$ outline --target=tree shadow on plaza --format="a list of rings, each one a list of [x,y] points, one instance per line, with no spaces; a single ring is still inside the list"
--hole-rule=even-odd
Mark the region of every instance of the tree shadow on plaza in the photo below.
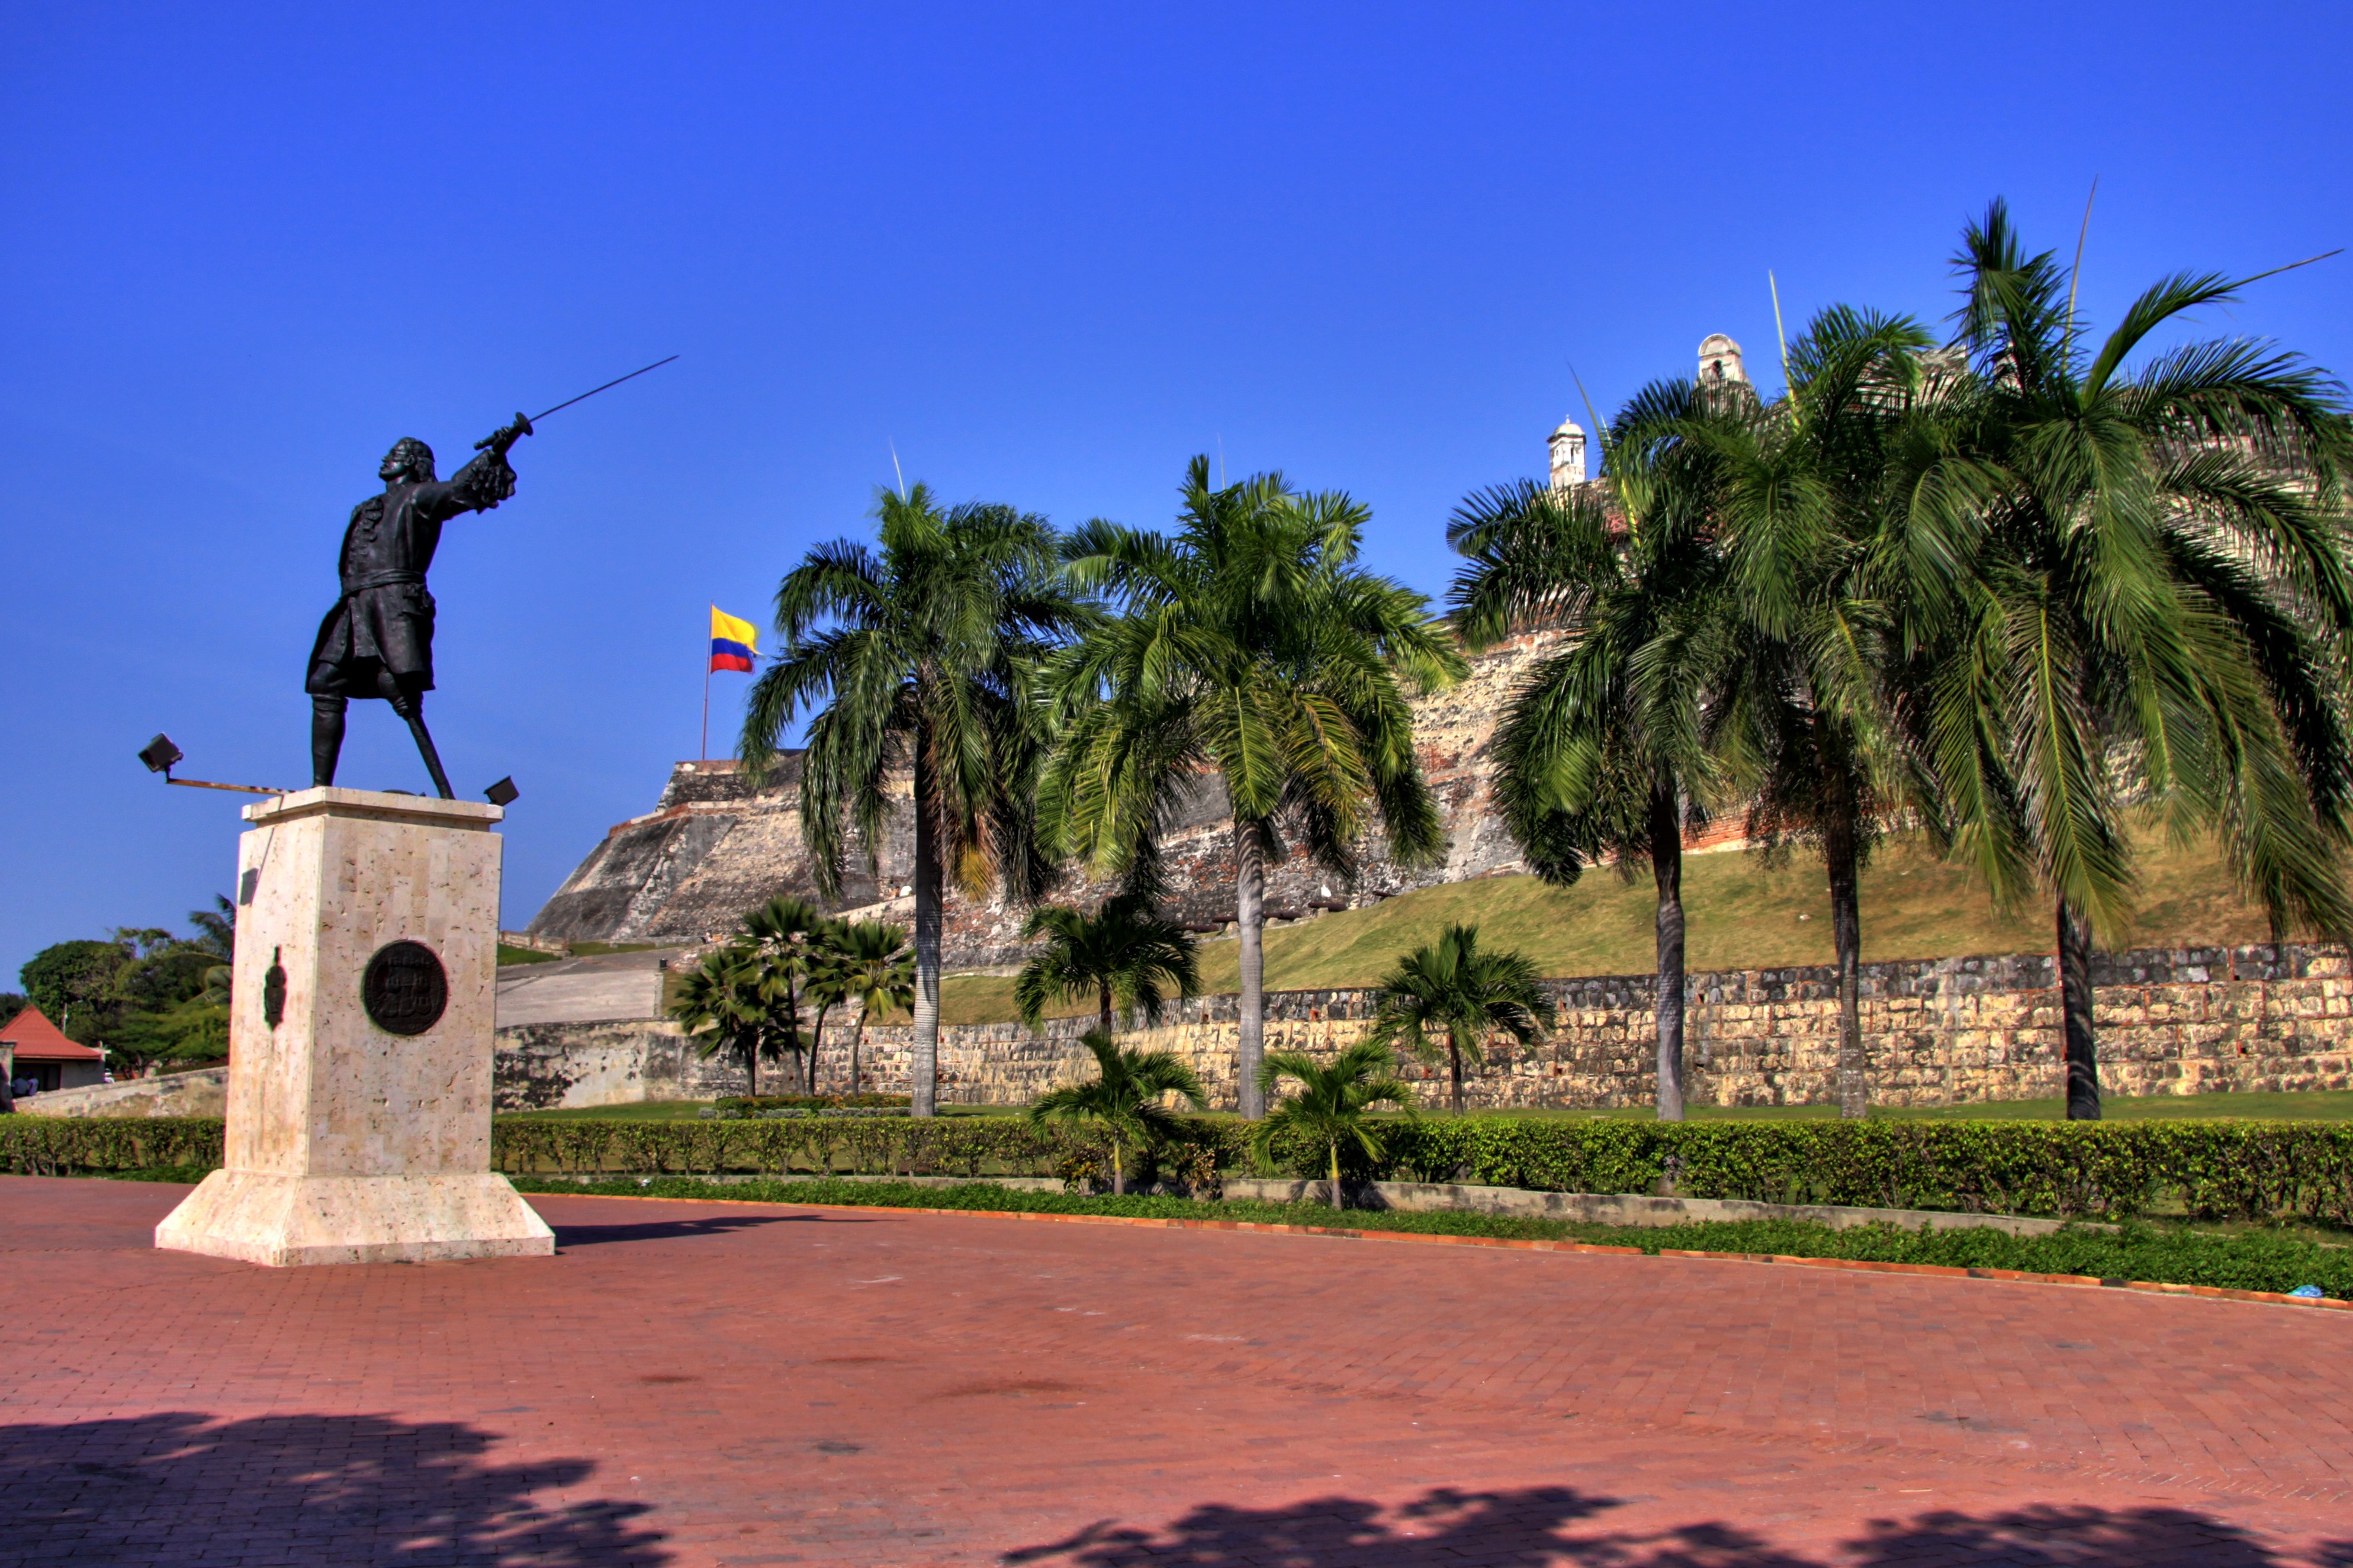
[[[1980,1514],[1933,1510],[1904,1521],[1872,1521],[1828,1557],[1785,1550],[1746,1526],[1716,1520],[1648,1530],[1580,1529],[1622,1502],[1558,1486],[1489,1491],[1437,1489],[1397,1508],[1359,1498],[1324,1497],[1265,1510],[1208,1503],[1155,1530],[1103,1521],[1062,1541],[1007,1552],[1003,1563],[1056,1568],[1855,1568],[1995,1562],[2019,1568],[2145,1568],[2151,1563],[2193,1563],[2216,1568],[2353,1568],[2353,1542],[2323,1546],[2317,1558],[2268,1547],[2240,1526],[2195,1510],[2172,1508],[2111,1510],[2072,1505],[2036,1505]]]
[[[207,1564],[252,1560],[409,1568],[612,1568],[670,1562],[663,1533],[637,1523],[649,1505],[618,1500],[543,1502],[534,1495],[554,1488],[578,1489],[596,1469],[594,1461],[566,1457],[498,1465],[488,1457],[497,1435],[457,1423],[407,1423],[379,1416],[293,1415],[221,1420],[188,1412],[125,1418],[0,1426],[0,1556],[22,1564]]]

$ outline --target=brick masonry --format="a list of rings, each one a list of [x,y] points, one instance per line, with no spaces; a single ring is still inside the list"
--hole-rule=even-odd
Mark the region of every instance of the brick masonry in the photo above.
[[[2353,1089],[2353,973],[2342,952],[2298,944],[2129,951],[2099,956],[2094,974],[2105,1088],[2135,1095]],[[1867,964],[1862,974],[1862,1024],[1876,1103],[1907,1106],[2059,1097],[2063,1085],[2054,966],[2048,954],[2021,954]],[[1687,1071],[1692,1100],[1718,1106],[1811,1103],[1833,1100],[1837,1013],[1832,971],[1819,967],[1695,973],[1689,977]],[[1651,978],[1630,974],[1552,981],[1556,1026],[1535,1047],[1498,1048],[1466,1081],[1474,1107],[1646,1105],[1655,1098]],[[650,1023],[526,1026],[500,1031],[496,1093],[501,1110],[696,1098],[744,1091],[741,1068],[702,1058],[672,1024]],[[1011,1023],[944,1027],[940,1043],[944,1099],[968,1103],[1023,1104],[1046,1088],[1082,1077],[1090,1060],[1077,1041],[1092,1019],[1051,1020],[1039,1032]],[[1187,1003],[1134,1042],[1177,1052],[1192,1063],[1219,1107],[1234,1103],[1238,997],[1220,994]],[[1368,990],[1271,992],[1268,998],[1267,1047],[1330,1055],[1363,1036],[1374,1006]],[[866,1030],[867,1089],[905,1089],[909,1030],[901,1026]],[[829,1089],[844,1086],[851,1026],[828,1026],[819,1081]],[[1431,1099],[1444,1094],[1443,1066],[1409,1066]]]

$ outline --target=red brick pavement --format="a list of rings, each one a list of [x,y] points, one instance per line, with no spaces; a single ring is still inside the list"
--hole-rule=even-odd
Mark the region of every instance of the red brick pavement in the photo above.
[[[1873,1568],[1907,1563],[2353,1564],[2353,1316],[2058,1287],[1834,1273],[1725,1262],[1439,1248],[1357,1241],[755,1205],[537,1198],[563,1244],[556,1258],[275,1271],[151,1250],[147,1232],[185,1189],[101,1182],[0,1178],[0,1302],[10,1347],[0,1408],[0,1563],[101,1564],[1037,1563],[1042,1568],[1596,1564],[1599,1568]]]

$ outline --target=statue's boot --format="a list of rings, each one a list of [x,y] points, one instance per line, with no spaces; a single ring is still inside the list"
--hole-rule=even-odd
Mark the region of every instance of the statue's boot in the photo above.
[[[402,689],[389,698],[396,711],[406,723],[415,740],[439,796],[444,799],[455,799],[432,739],[422,717],[422,693]]]
[[[344,697],[313,695],[312,701],[311,747],[314,787],[330,786],[333,784],[345,730],[347,700]]]

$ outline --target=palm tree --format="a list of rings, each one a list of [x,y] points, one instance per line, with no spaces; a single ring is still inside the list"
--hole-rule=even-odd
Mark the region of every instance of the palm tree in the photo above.
[[[758,1096],[758,1063],[764,1056],[773,1058],[780,1054],[776,1004],[764,984],[764,966],[754,954],[732,945],[712,952],[683,977],[670,1011],[692,1037],[710,1032],[699,1053],[706,1059],[723,1051],[733,1055],[746,1067],[749,1094]]]
[[[1198,994],[1197,942],[1179,925],[1155,913],[1148,898],[1134,892],[1110,897],[1092,917],[1071,909],[1047,905],[1032,911],[1021,931],[1024,942],[1045,937],[1045,945],[1019,972],[1013,993],[1024,1025],[1036,1029],[1050,1001],[1095,995],[1099,1007],[1098,1029],[1108,1037],[1117,1032],[1114,1005],[1143,1013],[1147,1022],[1157,1022],[1169,986],[1184,1000]]]
[[[1165,1105],[1166,1095],[1181,1094],[1196,1110],[1207,1110],[1203,1088],[1192,1068],[1172,1053],[1122,1047],[1107,1032],[1092,1031],[1081,1041],[1095,1058],[1100,1071],[1095,1080],[1047,1091],[1029,1109],[1031,1121],[1073,1120],[1099,1126],[1106,1132],[1112,1152],[1113,1194],[1124,1194],[1124,1148],[1130,1143],[1147,1148],[1174,1132],[1180,1124]]]
[[[1609,860],[1628,878],[1647,862],[1655,886],[1656,1108],[1662,1121],[1684,1117],[1685,918],[1681,890],[1683,830],[1701,824],[1714,771],[1701,740],[1700,684],[1688,653],[1721,595],[1721,559],[1708,525],[1706,488],[1687,473],[1694,454],[1674,437],[1677,424],[1699,412],[1689,382],[1661,382],[1648,388],[1618,415],[1614,443],[1604,434],[1609,469],[1602,483],[1562,490],[1526,482],[1473,493],[1454,513],[1449,542],[1467,559],[1451,591],[1456,628],[1473,650],[1541,626],[1570,632],[1570,647],[1537,664],[1515,692],[1495,734],[1494,795],[1499,811],[1535,874],[1555,886],[1574,884],[1587,864]]]
[[[1516,952],[1480,951],[1476,925],[1450,924],[1436,943],[1416,949],[1382,980],[1367,1043],[1384,1047],[1402,1045],[1426,1062],[1442,1054],[1450,1065],[1451,1109],[1458,1115],[1463,1111],[1463,1067],[1483,1061],[1483,1041],[1501,1031],[1525,1046],[1542,1037],[1550,1004],[1540,986],[1535,964]]]
[[[2342,876],[2353,761],[2341,708],[2353,612],[2342,481],[2353,435],[2338,389],[2296,356],[2250,341],[2193,341],[2126,367],[2149,337],[2200,307],[2228,302],[2253,279],[2178,273],[2146,289],[2096,348],[2079,338],[2072,274],[2048,252],[2028,257],[2001,201],[1968,229],[1954,265],[1964,284],[1958,338],[1974,373],[1958,398],[1968,453],[1983,464],[1987,534],[1969,613],[1935,689],[1933,729],[1938,763],[1968,858],[2006,897],[2037,887],[2053,900],[2071,1119],[2100,1115],[2091,959],[2095,934],[2118,929],[2133,879],[2125,810],[2138,792],[2179,830],[2215,829],[2234,872],[2282,932],[2298,925],[2341,942],[2353,925]]]
[[[1206,458],[1194,458],[1182,487],[1182,512],[1174,536],[1091,521],[1064,545],[1076,580],[1111,595],[1125,613],[1092,628],[1059,658],[1054,679],[1063,732],[1040,789],[1041,813],[1056,842],[1140,893],[1158,890],[1158,838],[1209,773],[1220,778],[1233,816],[1240,981],[1240,1101],[1246,1117],[1264,1111],[1258,1066],[1263,1052],[1263,896],[1267,865],[1286,856],[1285,828],[1297,832],[1317,861],[1349,876],[1358,838],[1377,821],[1398,862],[1414,865],[1440,852],[1440,821],[1411,743],[1411,717],[1403,682],[1430,687],[1461,678],[1465,665],[1420,596],[1356,564],[1366,510],[1342,493],[1299,494],[1271,472],[1213,489]]]
[[[1273,1142],[1287,1132],[1297,1132],[1326,1146],[1334,1206],[1347,1206],[1342,1182],[1340,1150],[1345,1142],[1376,1162],[1381,1154],[1380,1143],[1366,1121],[1366,1113],[1373,1104],[1390,1103],[1409,1119],[1415,1115],[1412,1091],[1405,1083],[1390,1075],[1391,1054],[1384,1047],[1366,1040],[1349,1047],[1327,1066],[1303,1053],[1282,1051],[1267,1054],[1259,1068],[1261,1096],[1273,1096],[1285,1078],[1299,1082],[1300,1093],[1282,1100],[1269,1111],[1255,1131],[1251,1145],[1254,1156],[1262,1163],[1270,1159]]]
[[[823,1017],[819,1016],[817,1034],[805,1036],[799,1026],[803,992],[814,977],[814,963],[827,929],[833,923],[813,902],[780,894],[743,916],[736,947],[762,965],[765,988],[781,998],[784,1048],[794,1054],[805,1094],[815,1092],[815,1065]]]
[[[1707,704],[1704,736],[1722,766],[1722,786],[1749,798],[1748,834],[1772,853],[1791,837],[1810,841],[1820,853],[1829,889],[1839,1010],[1838,1093],[1842,1116],[1862,1117],[1868,1108],[1868,1068],[1860,1021],[1861,873],[1889,816],[1908,808],[1940,846],[1944,821],[1925,754],[1922,687],[1964,588],[1981,492],[1972,466],[1956,457],[1941,386],[1949,369],[1930,356],[1931,337],[1913,321],[1835,307],[1821,312],[1788,351],[1788,390],[1777,401],[1709,395],[1662,433],[1690,455],[1661,470],[1662,486],[1704,513],[1718,553],[1720,587],[1705,615],[1694,618],[1684,667]]]
[[[855,1002],[860,1009],[850,1049],[849,1094],[862,1093],[862,1031],[873,1018],[910,1006],[915,991],[913,959],[908,951],[906,927],[877,921],[848,921],[835,933],[828,971],[828,984],[839,988],[843,1002]]]
[[[913,773],[915,985],[911,1097],[915,1115],[935,1113],[941,934],[944,879],[976,899],[996,885],[1020,900],[1041,893],[1052,872],[1030,833],[1029,808],[1043,741],[1030,684],[1056,639],[1088,624],[1088,606],[1070,593],[1056,561],[1054,533],[1042,519],[997,505],[967,504],[943,510],[921,484],[905,494],[881,492],[879,551],[844,540],[817,547],[781,583],[775,605],[783,652],[753,686],[740,749],[747,773],[757,778],[771,765],[785,731],[803,710],[812,710],[802,762],[800,823],[820,894],[836,900],[852,831],[878,877],[893,779]]]

